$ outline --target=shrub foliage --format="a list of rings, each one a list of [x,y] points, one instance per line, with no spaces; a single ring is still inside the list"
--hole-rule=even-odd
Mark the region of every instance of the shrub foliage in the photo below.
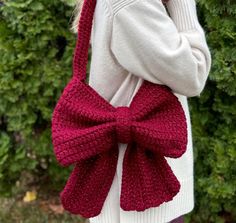
[[[195,192],[196,206],[191,218],[193,222],[235,222],[236,218],[236,143],[236,21],[236,2],[232,0],[223,1],[219,0],[199,0],[198,5],[199,19],[206,32],[208,44],[212,54],[212,68],[205,88],[200,97],[190,98],[189,100],[190,110],[192,118],[194,147],[195,163]]]
[[[72,2],[68,1],[42,0],[37,1],[33,0],[23,0],[13,1],[9,0],[4,2],[0,9],[0,105],[0,124],[1,128],[0,133],[0,194],[12,194],[15,190],[15,182],[19,179],[20,175],[26,171],[30,171],[37,175],[48,173],[56,180],[62,179],[62,170],[55,165],[55,160],[52,151],[52,146],[50,136],[50,122],[53,109],[58,98],[71,75],[71,59],[75,42],[75,36],[69,31],[72,8]]]

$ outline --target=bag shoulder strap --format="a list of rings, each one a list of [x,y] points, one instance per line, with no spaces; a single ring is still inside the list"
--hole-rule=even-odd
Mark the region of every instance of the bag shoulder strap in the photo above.
[[[73,75],[81,81],[85,82],[86,80],[86,70],[87,66],[88,58],[89,45],[91,36],[91,32],[93,21],[93,17],[95,9],[96,4],[96,0],[84,0],[78,26],[78,33],[76,45],[74,52],[73,63]]]

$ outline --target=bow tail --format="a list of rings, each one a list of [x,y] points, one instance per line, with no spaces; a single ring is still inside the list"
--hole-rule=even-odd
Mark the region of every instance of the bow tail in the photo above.
[[[165,158],[161,155],[150,150],[144,150],[143,148],[139,148],[134,143],[127,146],[127,150],[125,152],[123,163],[123,170],[121,192],[120,204],[122,209],[126,211],[134,210],[139,211],[144,211],[145,209],[158,206],[165,202],[172,200],[174,196],[178,193],[180,188],[180,184],[178,180],[172,171]]]
[[[83,160],[76,164],[63,190],[60,195],[62,206],[63,204],[64,209],[74,214],[78,214],[84,217],[84,218],[88,218],[96,216],[100,213],[112,183],[115,173],[117,164],[118,156],[118,146],[117,148],[113,148],[106,152],[97,155],[88,159]]]

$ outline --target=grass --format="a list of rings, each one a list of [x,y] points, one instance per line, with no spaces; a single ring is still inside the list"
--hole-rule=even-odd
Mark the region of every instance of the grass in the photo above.
[[[25,203],[22,199],[10,198],[9,199],[3,198],[0,199],[0,223],[85,223],[85,219],[70,214],[64,211],[58,203],[57,199],[50,196],[46,198],[38,198],[34,201]]]

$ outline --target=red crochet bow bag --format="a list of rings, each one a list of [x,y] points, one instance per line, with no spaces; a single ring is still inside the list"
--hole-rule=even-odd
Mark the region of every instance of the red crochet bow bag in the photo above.
[[[141,211],[151,207],[156,207],[163,203],[171,200],[180,191],[180,184],[164,157],[177,158],[185,154],[187,143],[187,125],[184,111],[178,99],[167,86],[152,83],[145,80],[134,97],[129,107],[125,106],[115,107],[103,98],[90,86],[86,82],[86,68],[92,23],[96,0],[85,0],[81,14],[78,37],[73,62],[73,77],[66,86],[55,107],[52,118],[52,139],[55,155],[59,163],[64,166],[74,165],[74,168],[60,196],[64,208],[70,212],[88,218],[96,216],[100,213],[112,183],[116,170],[118,158],[118,143],[127,143],[127,148],[124,154],[120,203],[122,209],[128,211],[134,210]]]

